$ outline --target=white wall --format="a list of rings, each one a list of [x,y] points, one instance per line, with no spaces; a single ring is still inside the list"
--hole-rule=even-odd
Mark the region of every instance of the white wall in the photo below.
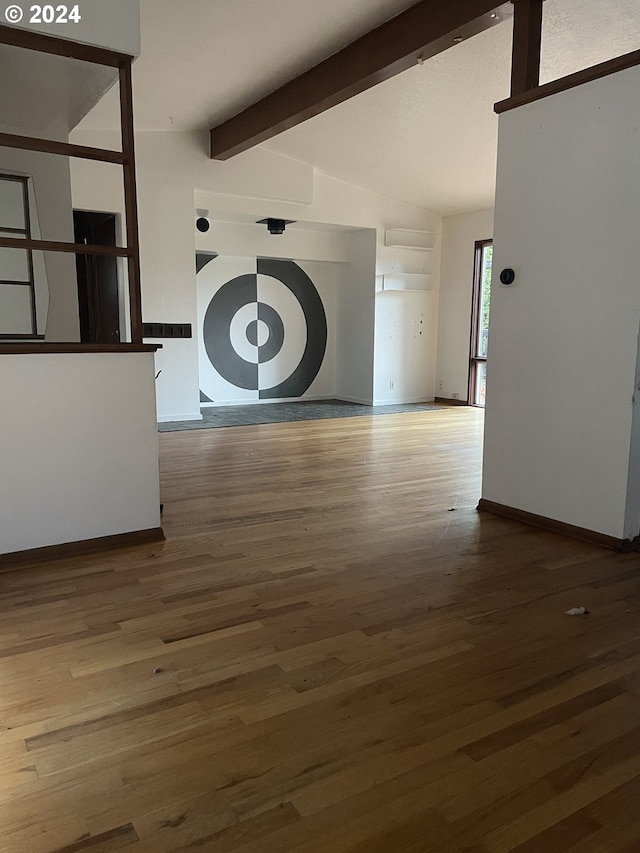
[[[151,353],[4,355],[0,360],[0,384],[3,402],[0,412],[0,482],[0,554],[158,527],[160,523],[156,425],[155,420],[153,358]]]
[[[196,242],[193,207],[209,209],[212,219],[273,216],[302,222],[325,223],[377,231],[376,248],[367,237],[357,251],[358,256],[366,243],[372,259],[359,258],[355,267],[368,277],[366,299],[376,303],[353,306],[352,315],[364,312],[370,338],[368,376],[364,385],[359,381],[359,394],[373,401],[373,359],[374,321],[378,340],[385,340],[385,363],[392,359],[395,377],[404,370],[409,376],[405,386],[420,399],[434,399],[436,346],[435,330],[417,359],[403,361],[406,352],[404,329],[396,323],[396,312],[388,312],[386,303],[375,298],[375,262],[383,269],[396,262],[396,269],[407,268],[407,250],[384,248],[384,229],[397,228],[440,231],[441,218],[429,211],[372,193],[316,172],[313,167],[258,147],[227,162],[211,161],[207,155],[207,134],[143,132],[136,135],[137,153],[143,312],[145,322],[196,322],[194,253]],[[162,373],[158,381],[158,415],[163,419],[199,418],[197,341],[193,340],[167,341],[156,362]],[[71,164],[74,206],[95,210],[95,199],[109,189],[92,180],[82,161]],[[109,147],[117,143],[109,132],[76,130],[72,142]],[[409,271],[420,271],[426,259],[422,253],[413,252]],[[432,284],[437,295],[439,269],[436,261]]]
[[[433,351],[437,333],[437,294],[432,292],[409,291],[381,291],[376,294],[376,332],[374,400],[376,404],[418,402],[434,399],[435,371],[435,361]]]
[[[221,255],[249,257],[253,256],[283,258],[298,260],[340,262],[348,262],[351,257],[351,230],[327,230],[313,223],[303,223],[304,228],[288,226],[283,235],[270,235],[264,224],[258,224],[254,222],[226,221],[209,217],[210,228],[206,233],[195,231],[196,251],[215,252]],[[201,192],[195,192],[195,209],[209,210],[210,205],[219,203],[217,195]]]
[[[346,279],[338,292],[337,309],[336,390],[336,396],[350,401],[368,404],[373,403],[374,391],[375,323],[375,292],[376,232],[372,229],[363,229],[352,236],[352,257],[346,272]]]
[[[30,11],[31,3],[19,3],[25,14],[19,28],[27,30],[47,33],[58,37],[107,48],[135,56],[140,54],[140,0],[81,0],[78,4],[81,17],[80,22],[56,23],[30,23]],[[5,12],[8,6],[17,5],[11,0],[0,0],[0,18],[3,24],[14,26],[6,21]],[[75,4],[71,2],[65,5],[71,10]]]
[[[314,283],[323,304],[327,322],[327,342],[325,354],[322,365],[317,375],[303,396],[309,399],[323,399],[335,397],[336,392],[336,379],[337,365],[336,361],[337,341],[337,299],[339,291],[343,288],[345,283],[344,275],[346,264],[318,261],[300,261],[299,265]]]
[[[1,148],[0,153],[0,172],[30,176],[35,200],[38,228],[42,239],[74,243],[69,158],[17,149]],[[76,269],[74,256],[64,253],[35,253],[36,272],[44,267],[49,293],[49,300],[45,336],[47,341],[74,342],[79,341],[79,326]],[[59,138],[59,133],[52,127],[49,138]],[[0,127],[5,132],[12,132],[12,128]]]
[[[628,486],[639,478],[637,404],[634,400],[640,321],[640,239],[640,147],[637,128],[640,111],[640,68],[635,67],[503,114],[500,119],[494,247],[494,272],[489,343],[483,498],[618,538],[632,538],[640,532],[639,491]],[[500,269],[513,266],[517,275],[515,286],[505,287],[496,281]]]
[[[442,235],[442,255],[440,279],[438,325],[437,375],[436,392],[439,397],[452,398],[455,393],[460,400],[466,400],[468,395],[469,355],[475,245],[476,241],[490,239],[493,235],[493,208],[443,218]]]
[[[378,234],[376,277],[374,403],[379,404],[433,400],[435,393],[437,326],[440,262],[440,220],[432,215],[423,218],[420,226],[416,224],[401,235],[380,228]],[[424,239],[430,248],[408,248],[387,243],[420,241],[420,232],[433,231]],[[405,290],[386,289],[398,282]]]

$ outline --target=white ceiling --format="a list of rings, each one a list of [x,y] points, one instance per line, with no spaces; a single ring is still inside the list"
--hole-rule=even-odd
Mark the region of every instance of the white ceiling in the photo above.
[[[141,0],[141,56],[134,65],[136,123],[141,130],[186,130],[206,128],[233,115],[376,26],[413,4],[416,0]],[[106,102],[97,107],[86,127],[105,127],[113,113],[113,104]]]
[[[265,143],[265,147],[309,163],[324,173],[390,196],[448,214],[492,205],[494,192],[497,122],[492,105],[509,94],[511,26],[507,21]],[[137,129],[202,130],[232,115],[365,32],[412,4],[413,0],[313,0],[188,0],[142,0],[142,53],[134,68],[134,94]],[[636,0],[546,0],[543,45],[543,82],[640,47],[640,2]],[[111,94],[88,117],[83,127],[109,127],[116,112]]]
[[[62,133],[67,132],[77,124],[89,110],[118,79],[117,69],[55,55],[22,49],[2,43],[0,47],[0,121],[15,130],[35,135],[44,134],[53,128]]]

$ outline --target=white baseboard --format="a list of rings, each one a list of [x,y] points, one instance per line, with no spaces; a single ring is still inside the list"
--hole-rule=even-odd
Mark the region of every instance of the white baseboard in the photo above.
[[[373,404],[375,406],[405,406],[411,403],[433,403],[434,399],[433,397],[429,400],[425,400],[425,397],[404,397],[400,400],[375,400]]]
[[[198,412],[199,413],[179,414],[174,414],[166,416],[157,416],[157,423],[167,423],[181,421],[199,421],[203,419],[202,413]]]
[[[434,402],[434,396],[426,400],[424,395],[422,396],[397,399],[376,399],[373,405],[377,406],[392,405],[400,405],[420,403],[428,403],[430,404]]]

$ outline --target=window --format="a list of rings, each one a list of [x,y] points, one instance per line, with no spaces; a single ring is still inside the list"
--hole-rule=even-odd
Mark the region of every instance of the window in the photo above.
[[[491,240],[486,240],[475,243],[475,254],[472,308],[469,384],[469,404],[484,407],[486,396],[486,384],[488,341],[493,246]]]
[[[2,247],[0,251],[0,339],[32,338],[37,336],[34,271],[33,255],[31,249],[10,248]],[[0,174],[0,236],[31,240],[31,227],[29,205],[28,178],[16,175]]]

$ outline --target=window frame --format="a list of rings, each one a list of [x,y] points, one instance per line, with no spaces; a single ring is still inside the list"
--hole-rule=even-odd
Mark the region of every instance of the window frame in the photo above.
[[[0,341],[11,340],[44,340],[44,335],[38,335],[35,292],[35,279],[32,248],[21,249],[27,253],[28,279],[23,281],[4,279],[0,278],[0,287],[7,286],[23,286],[29,288],[31,332],[27,333],[0,333]],[[0,219],[0,232],[7,234],[12,234],[27,241],[31,241],[31,219],[29,201],[29,176],[0,172],[0,181],[22,183],[23,209],[25,228],[4,227]]]
[[[489,246],[493,247],[493,238],[476,241],[474,247],[474,264],[471,315],[468,386],[468,404],[480,408],[485,408],[482,404],[476,403],[476,394],[479,370],[479,366],[487,363],[487,357],[478,354],[479,336],[479,320],[481,309],[481,301],[483,285],[483,260],[485,248]]]

